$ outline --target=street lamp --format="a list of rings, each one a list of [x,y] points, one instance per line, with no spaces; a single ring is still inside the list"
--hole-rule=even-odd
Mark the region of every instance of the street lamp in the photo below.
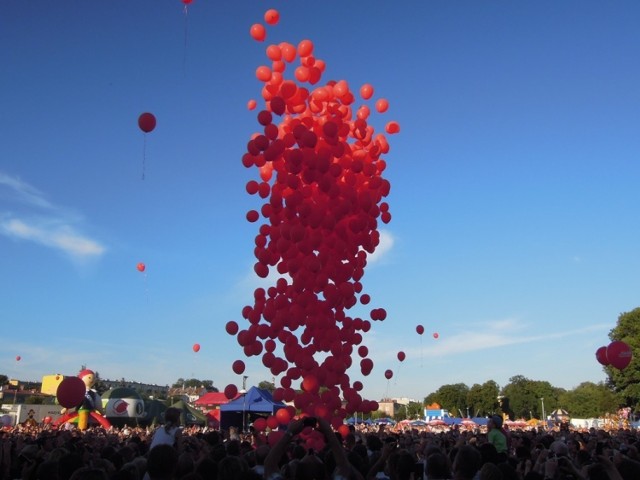
[[[542,419],[544,423],[543,423],[546,427],[546,417],[544,403],[544,398],[540,398],[541,402],[542,412]]]
[[[243,396],[243,405],[242,426],[242,432],[246,434],[246,395],[247,391],[246,390],[246,381],[248,377],[248,376],[244,375],[243,378],[243,387],[241,391],[240,392]]]

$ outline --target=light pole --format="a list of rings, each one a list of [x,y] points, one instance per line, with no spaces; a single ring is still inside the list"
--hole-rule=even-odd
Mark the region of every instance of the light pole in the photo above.
[[[246,381],[248,377],[248,376],[244,375],[243,378],[243,387],[240,393],[243,395],[243,406],[242,425],[242,432],[246,434]]]
[[[542,397],[539,399],[541,400],[542,414],[542,419],[544,423],[545,428],[546,426],[546,417],[544,403],[544,398]]]
[[[469,406],[467,406],[466,409],[466,417],[469,418],[470,418],[469,415]]]

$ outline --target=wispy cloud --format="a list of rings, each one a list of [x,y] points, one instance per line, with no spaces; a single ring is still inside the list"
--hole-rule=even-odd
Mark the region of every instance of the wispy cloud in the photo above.
[[[0,172],[0,196],[15,204],[28,207],[26,211],[22,208],[19,215],[5,208],[0,213],[0,234],[17,240],[28,241],[60,251],[77,261],[81,261],[99,257],[105,253],[106,247],[96,240],[90,238],[79,231],[78,224],[82,223],[82,219],[76,214],[53,205],[40,191],[18,178]]]
[[[10,176],[0,171],[0,192],[4,192],[10,199],[32,206],[48,209],[52,207],[51,203],[47,200],[43,194],[30,185],[22,181],[18,178]]]
[[[460,332],[445,337],[441,336],[436,344],[423,351],[423,356],[437,357],[496,348],[513,345],[524,344],[562,338],[601,330],[602,325],[594,325],[579,329],[560,331],[550,331],[539,334],[526,333],[532,330],[531,326],[522,323],[514,319],[508,319],[481,324],[477,324],[477,328],[470,327],[469,331]]]

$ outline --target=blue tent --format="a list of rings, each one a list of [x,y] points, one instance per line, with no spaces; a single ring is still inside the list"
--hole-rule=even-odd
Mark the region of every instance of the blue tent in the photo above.
[[[260,389],[256,387],[252,387],[244,394],[242,394],[234,400],[220,406],[220,429],[228,429],[233,426],[242,429],[243,427],[248,428],[249,424],[259,417],[266,417],[274,414],[278,409],[286,407],[285,403],[275,402],[271,394],[268,390]],[[243,415],[246,416],[243,423]]]
[[[372,421],[369,419],[363,419],[359,417],[356,419],[355,417],[351,417],[345,420],[345,421],[348,425],[361,424],[371,425]]]

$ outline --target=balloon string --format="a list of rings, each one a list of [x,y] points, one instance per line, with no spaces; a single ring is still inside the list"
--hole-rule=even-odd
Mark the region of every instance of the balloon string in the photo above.
[[[186,65],[187,49],[188,27],[188,8],[186,4],[184,6],[184,37],[183,60],[183,75],[186,76]]]
[[[143,137],[144,138],[143,145],[143,152],[142,171],[142,180],[146,179],[145,178],[145,174],[146,154],[146,134],[144,134]]]
[[[422,336],[420,336],[421,350],[421,369],[423,366],[423,343]]]

